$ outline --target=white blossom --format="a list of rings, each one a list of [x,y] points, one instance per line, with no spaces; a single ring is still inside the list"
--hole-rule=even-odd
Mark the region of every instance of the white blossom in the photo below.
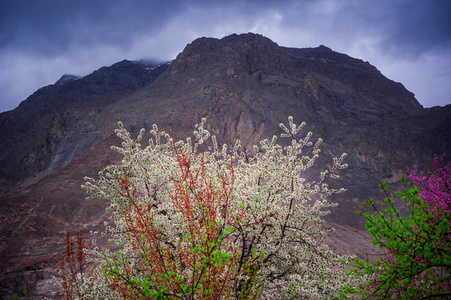
[[[343,272],[344,266],[352,260],[353,256],[342,256],[335,253],[324,243],[325,236],[333,230],[324,225],[323,216],[327,215],[336,204],[329,201],[332,194],[343,193],[345,189],[330,189],[327,180],[339,177],[336,171],[347,167],[343,163],[347,153],[333,159],[333,168],[319,172],[317,179],[307,180],[305,175],[319,157],[322,138],[318,139],[314,145],[310,140],[314,134],[310,131],[302,138],[296,140],[296,136],[305,125],[305,121],[297,126],[290,115],[288,127],[281,122],[282,136],[291,139],[289,146],[283,147],[277,143],[277,136],[272,137],[271,142],[265,138],[252,147],[255,154],[251,155],[243,150],[239,139],[232,145],[218,146],[215,135],[205,129],[206,118],[192,130],[194,138],[174,143],[169,133],[159,131],[157,125],[153,123],[147,147],[143,148],[141,141],[146,133],[143,129],[134,140],[119,120],[116,135],[122,139],[121,147],[112,146],[113,150],[123,155],[122,164],[109,166],[100,171],[98,179],[86,178],[83,187],[90,195],[88,199],[105,198],[111,202],[108,208],[112,213],[107,234],[120,245],[121,249],[95,249],[91,252],[94,263],[113,268],[114,260],[120,255],[133,265],[139,264],[139,257],[127,243],[121,243],[126,239],[127,229],[122,210],[127,204],[120,192],[120,185],[117,179],[122,173],[133,174],[128,178],[138,192],[137,202],[150,203],[152,211],[155,215],[154,222],[166,235],[168,240],[175,242],[179,236],[184,235],[183,218],[177,212],[169,196],[174,187],[171,178],[180,173],[175,151],[180,151],[190,158],[190,168],[200,169],[202,157],[208,177],[218,186],[221,180],[216,174],[225,174],[231,179],[230,161],[234,164],[234,182],[229,213],[237,217],[245,209],[247,214],[229,234],[228,241],[241,252],[244,260],[249,260],[252,256],[256,258],[254,262],[259,267],[257,276],[262,290],[261,299],[291,298],[296,299],[324,299],[338,296],[338,290],[351,283],[351,279]],[[120,299],[119,295],[109,288],[108,277],[102,276],[103,268],[97,268],[97,280],[89,279],[85,285],[86,299]],[[200,155],[199,146],[208,142],[209,148]]]

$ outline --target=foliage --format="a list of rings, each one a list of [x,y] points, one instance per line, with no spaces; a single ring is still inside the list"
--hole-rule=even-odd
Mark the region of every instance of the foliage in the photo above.
[[[389,205],[387,209],[379,208],[372,199],[364,204],[374,209],[373,213],[359,213],[367,219],[367,228],[374,237],[372,242],[384,251],[375,262],[363,261],[357,262],[358,270],[353,272],[358,276],[368,276],[368,284],[360,286],[360,292],[364,297],[372,299],[384,299],[388,297],[403,299],[443,298],[451,296],[451,255],[450,178],[450,165],[440,168],[436,157],[436,173],[421,174],[415,169],[407,176],[416,186],[403,177],[404,190],[396,193],[404,202],[409,211],[409,215],[403,216],[395,206],[395,201],[387,196],[384,201]],[[385,183],[381,185],[383,191],[387,192],[393,188]]]
[[[28,287],[24,289],[24,297],[22,297],[19,293],[15,293],[13,296],[13,300],[35,300],[38,295],[37,293],[33,293],[31,289],[31,288]]]
[[[123,155],[122,164],[109,166],[99,172],[99,180],[87,178],[84,187],[90,195],[89,199],[104,198],[110,199],[111,223],[103,234],[110,236],[115,245],[105,249],[95,248],[91,253],[96,263],[101,265],[93,278],[87,279],[81,289],[85,299],[246,299],[303,298],[320,299],[338,297],[342,288],[352,282],[342,270],[353,257],[339,256],[324,244],[325,236],[334,230],[325,226],[323,218],[335,204],[329,201],[331,194],[340,193],[345,189],[332,189],[326,181],[327,177],[338,178],[335,170],[347,167],[343,162],[346,154],[334,159],[332,167],[320,173],[316,180],[308,180],[302,176],[311,175],[307,171],[319,157],[321,138],[313,145],[310,131],[304,138],[297,140],[295,136],[306,124],[296,125],[289,116],[289,126],[279,125],[285,133],[280,136],[290,138],[291,142],[286,148],[279,145],[275,135],[271,141],[264,139],[250,151],[242,149],[239,139],[234,145],[224,144],[220,150],[215,137],[205,130],[205,118],[193,129],[194,141],[189,137],[184,141],[176,141],[168,132],[160,132],[154,124],[147,146],[143,142],[144,128],[134,140],[120,122],[116,133],[123,140],[122,147],[111,147]]]

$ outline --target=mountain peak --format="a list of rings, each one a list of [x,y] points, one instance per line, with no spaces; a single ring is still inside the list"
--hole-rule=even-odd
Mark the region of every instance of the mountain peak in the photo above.
[[[61,78],[54,83],[55,86],[59,86],[79,79],[82,77],[76,75],[68,74],[64,74]]]
[[[240,48],[244,50],[249,47],[259,45],[260,47],[264,45],[268,46],[277,47],[278,45],[272,41],[270,39],[259,34],[251,33],[244,34],[232,34],[221,39],[216,38],[202,37],[195,40],[191,43],[187,45],[182,53],[184,55],[190,55],[191,53],[195,53],[207,51],[213,51],[218,48],[225,47],[229,47],[235,49]]]

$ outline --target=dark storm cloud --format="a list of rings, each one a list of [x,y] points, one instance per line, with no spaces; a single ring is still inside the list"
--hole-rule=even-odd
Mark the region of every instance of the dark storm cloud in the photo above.
[[[1,46],[9,46],[24,49],[28,46],[30,51],[49,56],[62,52],[75,45],[84,45],[109,44],[124,47],[131,42],[134,34],[152,34],[159,26],[163,26],[165,21],[176,11],[182,7],[180,1],[172,1],[172,7],[162,5],[163,1],[73,1],[11,1],[7,3],[3,2],[1,9]]]
[[[178,0],[154,1],[70,0],[66,1],[48,0],[35,1],[29,0],[16,1],[2,0],[0,6],[0,111],[12,109],[39,87],[53,83],[64,73],[85,75],[104,65],[110,65],[123,59],[154,59],[164,61],[173,59],[191,41],[200,36],[221,37],[234,33],[256,32],[268,37],[282,46],[297,47],[313,47],[323,44],[333,49],[370,62],[389,78],[402,83],[417,95],[417,99],[425,106],[450,104],[451,58],[451,1],[445,0],[424,1],[418,0],[318,0],[256,1],[246,0],[218,1],[207,0],[189,1]]]
[[[394,1],[392,11],[388,14],[389,20],[385,21],[389,26],[384,27],[388,33],[386,38],[381,43],[381,47],[385,49],[391,49],[399,53],[416,56],[422,53],[432,51],[443,51],[450,50],[451,44],[451,1],[447,0],[439,0],[431,1],[415,0],[413,1]]]
[[[313,1],[305,3],[300,3],[290,10],[286,9],[287,19],[285,23],[287,29],[290,25],[299,26],[300,31],[306,24],[314,34],[321,34],[325,42],[336,39],[346,42],[356,40],[356,37],[367,38],[374,38],[381,51],[390,51],[390,55],[397,56],[418,56],[426,52],[441,50],[449,50],[451,43],[451,1],[447,0],[426,1],[422,0],[381,0],[377,1]]]

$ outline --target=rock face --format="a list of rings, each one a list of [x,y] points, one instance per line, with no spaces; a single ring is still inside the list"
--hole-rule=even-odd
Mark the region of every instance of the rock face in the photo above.
[[[307,131],[316,128],[317,137],[324,131],[323,154],[317,167],[326,167],[332,157],[347,151],[349,167],[342,172],[342,179],[335,184],[349,188],[347,192],[333,199],[340,204],[327,219],[338,231],[327,241],[340,252],[364,254],[373,250],[363,230],[363,221],[354,216],[362,200],[380,197],[377,186],[382,181],[397,182],[401,174],[414,165],[430,165],[434,154],[445,160],[451,160],[451,106],[424,109],[403,85],[389,80],[370,64],[333,51],[325,46],[303,49],[283,48],[259,34],[230,35],[222,39],[200,38],[188,45],[170,65],[150,66],[125,61],[103,68],[84,78],[64,76],[56,84],[38,90],[13,111],[0,114],[0,168],[1,199],[0,204],[0,294],[10,298],[13,292],[30,287],[44,297],[52,292],[51,279],[64,253],[64,231],[95,230],[101,227],[106,216],[104,200],[86,202],[80,186],[85,175],[95,177],[98,169],[121,158],[107,148],[118,141],[113,132],[118,117],[133,134],[144,126],[148,128],[156,122],[162,130],[172,128],[179,137],[184,137],[203,115],[207,114],[208,129],[215,132],[219,140],[235,139],[240,134],[244,146],[249,146],[263,137],[274,135],[280,121],[286,121],[289,112],[300,122],[308,118]]]
[[[80,154],[88,150],[90,146],[102,139],[101,129],[102,120],[97,117],[105,107],[147,85],[153,81],[167,68],[168,64],[156,66],[147,65],[124,60],[109,67],[104,67],[83,78],[78,78],[72,75],[65,75],[53,85],[47,86],[38,90],[24,101],[14,110],[0,114],[0,127],[4,133],[0,137],[0,192],[5,193],[20,182],[34,176],[42,177],[67,164]]]

